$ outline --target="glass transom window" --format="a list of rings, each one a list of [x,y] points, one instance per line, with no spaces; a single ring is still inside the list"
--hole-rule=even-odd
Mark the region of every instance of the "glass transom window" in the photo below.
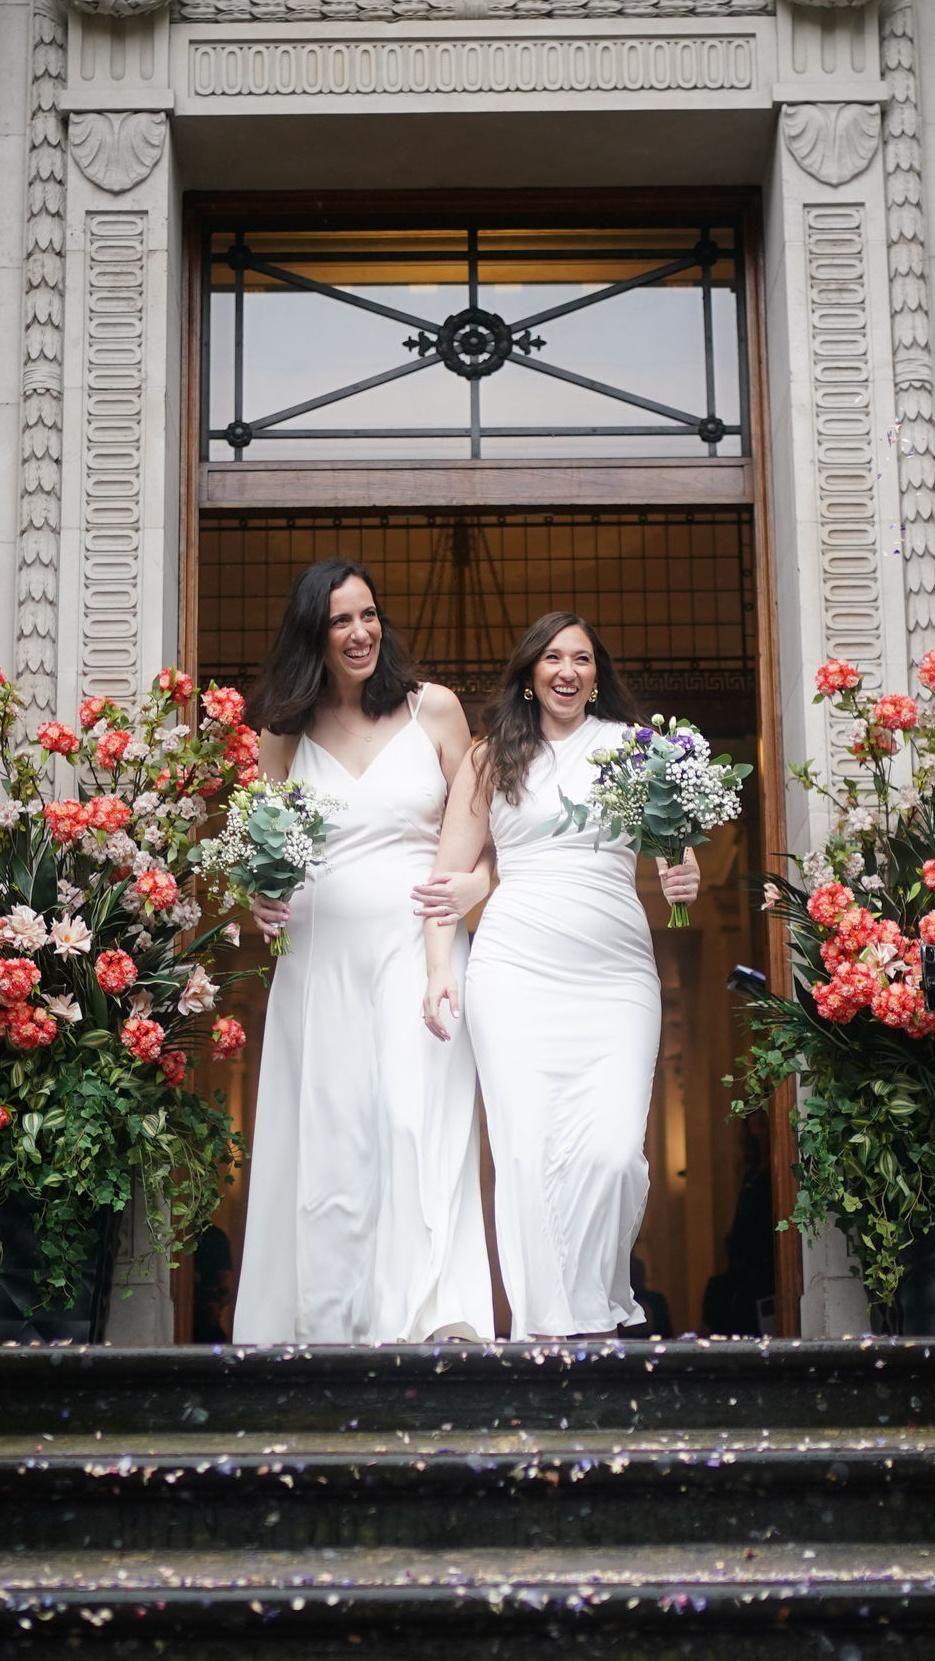
[[[748,454],[740,232],[736,225],[699,223],[644,227],[615,224],[550,230],[526,227],[275,229],[236,224],[209,232],[208,361],[203,453],[214,461],[554,458],[700,458]]]

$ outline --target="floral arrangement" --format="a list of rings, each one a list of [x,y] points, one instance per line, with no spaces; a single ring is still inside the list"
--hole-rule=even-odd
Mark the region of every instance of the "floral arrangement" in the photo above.
[[[827,801],[829,830],[822,845],[796,860],[798,884],[777,876],[765,883],[764,908],[784,923],[792,946],[794,998],[759,995],[748,1006],[754,1044],[741,1064],[740,1091],[731,1109],[740,1116],[767,1107],[774,1088],[786,1077],[801,1079],[806,1091],[794,1114],[798,1138],[798,1196],[791,1220],[808,1237],[831,1218],[846,1228],[869,1295],[881,1304],[891,1304],[902,1274],[904,1250],[935,1226],[935,1014],[927,1009],[922,980],[922,945],[935,943],[935,706],[896,692],[876,697],[865,692],[858,667],[832,659],[818,670],[816,702],[826,700],[849,721],[844,738],[855,769],[836,789],[827,789],[809,761],[789,769],[802,786]],[[935,651],[920,663],[919,680],[925,694],[935,693]]]
[[[211,685],[201,696],[202,721],[195,730],[175,718],[197,695],[190,676],[169,667],[162,671],[134,717],[107,697],[89,697],[81,704],[76,730],[54,719],[40,723],[32,740],[17,739],[22,703],[15,684],[0,674],[0,1200],[13,1193],[34,1205],[44,1266],[37,1286],[42,1299],[66,1301],[74,1291],[95,1218],[103,1207],[119,1214],[139,1181],[155,1248],[171,1253],[197,1240],[217,1206],[219,1170],[228,1173],[241,1151],[220,1097],[211,1105],[185,1085],[194,1055],[204,1045],[215,1059],[236,1055],[246,1041],[242,1026],[218,1006],[222,988],[238,977],[214,972],[214,956],[239,944],[236,924],[217,923],[192,939],[200,920],[188,855],[214,795],[233,782],[247,785],[256,774],[257,736],[243,721],[244,701],[234,688]],[[53,768],[75,772],[70,791],[53,790]]]
[[[301,781],[274,782],[263,776],[232,792],[225,828],[219,837],[202,841],[189,851],[189,859],[207,875],[209,889],[220,896],[222,909],[237,903],[247,906],[254,895],[288,901],[305,880],[309,867],[324,862],[326,835],[334,828],[327,817],[346,805],[333,798],[321,795]],[[290,950],[289,934],[281,928],[271,942],[271,954],[280,957]]]
[[[635,850],[664,858],[670,864],[681,864],[687,848],[706,843],[710,830],[740,816],[740,785],[753,769],[748,763],[734,764],[726,754],[712,760],[709,743],[692,723],[656,714],[648,726],[623,726],[619,748],[596,752],[588,760],[600,769],[587,804],[575,804],[562,794],[563,813],[556,835],[574,824],[580,831],[597,820],[597,842],[622,836]],[[689,926],[688,907],[679,903],[671,908],[668,927]]]

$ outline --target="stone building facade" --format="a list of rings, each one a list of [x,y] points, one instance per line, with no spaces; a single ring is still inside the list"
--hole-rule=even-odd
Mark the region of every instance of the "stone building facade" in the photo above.
[[[935,640],[935,425],[929,307],[935,224],[935,6],[918,0],[0,0],[0,660],[22,680],[35,719],[92,691],[130,698],[179,650],[182,578],[191,523],[185,397],[190,335],[184,210],[191,193],[251,192],[602,189],[640,192],[755,187],[762,202],[762,282],[767,424],[761,432],[777,649],[777,710],[785,755],[839,763],[837,735],[810,697],[815,666],[830,654],[859,660],[873,685],[900,687]],[[806,1254],[801,1323],[808,1336],[854,1330],[865,1318],[834,1241]],[[155,1340],[171,1332],[166,1286],[149,1284],[134,1301],[132,1336]],[[807,804],[789,804],[789,845],[808,844]]]

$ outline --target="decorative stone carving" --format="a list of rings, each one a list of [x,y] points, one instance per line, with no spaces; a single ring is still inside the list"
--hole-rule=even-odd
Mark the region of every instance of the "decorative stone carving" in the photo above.
[[[813,412],[817,474],[824,657],[840,657],[860,664],[869,689],[881,688],[883,655],[875,461],[875,431],[871,379],[864,212],[861,205],[806,206],[805,217],[809,331],[813,384]],[[851,722],[830,718],[831,774],[838,780],[854,770],[842,738]]]
[[[855,10],[868,4],[870,0],[794,0],[794,3],[821,9],[850,9]]]
[[[784,106],[782,113],[782,131],[788,149],[805,172],[821,182],[834,187],[848,183],[865,170],[876,153],[881,132],[881,115],[878,105],[804,103]]]
[[[34,0],[33,14],[25,240],[24,362],[22,385],[20,505],[16,600],[15,672],[26,701],[28,727],[54,713],[57,659],[56,627],[61,509],[63,313],[64,309],[65,171],[65,130],[58,104],[66,77],[66,31],[63,10],[54,0]]]
[[[87,216],[87,314],[85,322],[84,460],[82,482],[80,693],[108,695],[121,702],[137,696],[140,675],[138,624],[140,609],[143,411],[144,410],[146,214],[106,211]]]
[[[164,112],[110,112],[76,113],[72,115],[69,133],[71,152],[84,175],[108,193],[121,193],[147,178],[159,160],[165,143],[166,117]]]
[[[881,55],[890,97],[884,116],[884,161],[896,405],[899,427],[897,445],[910,660],[915,665],[926,651],[935,647],[935,417],[922,178],[922,127],[915,62],[914,15],[911,0],[885,0],[881,16]]]
[[[332,21],[345,23],[424,20],[524,20],[553,17],[564,19],[633,16],[642,18],[729,17],[773,16],[777,0],[173,0],[172,20],[190,22],[230,22]]]
[[[755,81],[754,42],[750,36],[610,37],[551,36],[546,39],[425,38],[354,41],[191,41],[189,49],[189,85],[194,99],[401,94],[511,93],[749,89]]]
[[[170,0],[68,0],[69,5],[74,9],[89,15],[122,18],[133,18],[163,9]]]

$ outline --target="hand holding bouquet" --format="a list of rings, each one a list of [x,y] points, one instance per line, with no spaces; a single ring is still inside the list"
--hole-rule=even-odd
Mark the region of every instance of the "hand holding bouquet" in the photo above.
[[[326,836],[334,827],[327,816],[343,808],[343,802],[320,795],[302,781],[275,782],[263,777],[232,793],[225,828],[218,838],[204,840],[190,851],[190,860],[206,874],[212,892],[221,893],[222,905],[249,905],[254,895],[287,902],[304,881],[309,868],[324,861]],[[271,955],[281,957],[291,950],[288,934],[281,929],[270,944]]]
[[[707,842],[710,830],[740,816],[740,783],[753,770],[748,763],[734,764],[726,754],[711,760],[710,745],[697,728],[685,720],[670,719],[667,726],[662,715],[654,715],[649,726],[623,726],[618,749],[598,751],[588,759],[600,770],[587,804],[575,804],[562,794],[563,813],[556,835],[574,824],[580,831],[597,822],[597,842],[623,836],[633,849],[663,858],[670,865],[681,865],[687,848]],[[688,906],[677,903],[670,909],[669,928],[689,926]]]

